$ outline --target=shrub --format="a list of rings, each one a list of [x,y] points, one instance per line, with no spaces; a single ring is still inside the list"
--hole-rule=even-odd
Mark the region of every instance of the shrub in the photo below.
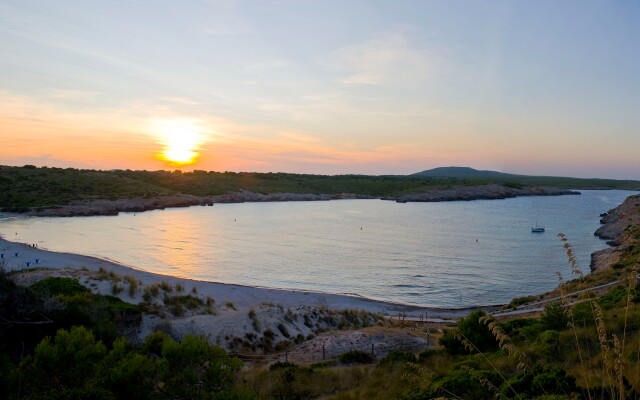
[[[203,390],[217,393],[231,388],[235,374],[242,367],[242,362],[238,359],[229,357],[223,349],[209,344],[205,338],[188,335],[180,342],[176,342],[166,337],[162,344],[162,357],[167,367],[161,375],[164,382],[163,397],[172,398],[201,398],[199,393]]]
[[[513,332],[518,331],[526,327],[540,323],[539,320],[531,318],[518,318],[516,319],[510,320],[500,324],[505,333],[509,334]]]
[[[168,282],[163,280],[159,285],[160,289],[161,289],[166,292],[172,292],[173,288],[172,287]]]
[[[371,363],[374,359],[372,355],[366,352],[361,351],[357,350],[352,350],[341,354],[339,358],[340,363],[345,364],[360,363],[364,364],[365,363]]]
[[[461,341],[457,336],[459,334],[463,336],[462,340],[466,339],[480,352],[494,351],[498,349],[498,344],[495,338],[486,325],[482,323],[479,319],[486,315],[483,311],[479,310],[471,313],[466,317],[462,319],[458,322],[457,329],[453,330],[445,330],[444,334],[439,340],[439,344],[443,346],[448,353],[453,354],[461,354],[468,353],[469,349],[465,348]]]
[[[305,338],[303,334],[299,333],[294,339],[294,343],[297,344],[299,344],[305,341]]]
[[[546,366],[542,367],[538,366],[533,369],[525,371],[511,378],[506,382],[501,385],[500,389],[502,394],[507,397],[515,397],[514,391],[521,397],[526,398],[548,394],[567,394],[573,392],[577,389],[574,377],[568,376],[562,368],[555,366]]]
[[[113,295],[117,295],[123,291],[124,289],[124,287],[120,286],[118,283],[114,282],[111,285],[111,290]]]
[[[256,332],[259,332],[261,329],[260,323],[257,317],[256,313],[254,309],[250,309],[248,313],[248,315],[252,322],[252,326]]]
[[[287,340],[284,340],[277,342],[275,346],[274,345],[274,350],[277,352],[281,352],[286,350],[291,347],[292,343],[292,342]]]
[[[551,330],[546,330],[539,334],[534,343],[530,349],[536,352],[550,360],[556,358],[560,351],[560,332]]]
[[[569,322],[569,319],[565,312],[565,307],[559,302],[552,302],[545,305],[544,311],[541,317],[541,322],[543,326],[547,329],[552,330],[562,330],[566,328]]]
[[[280,322],[277,326],[278,329],[284,337],[289,338],[290,338],[290,334],[285,326],[281,323]]]
[[[515,308],[519,306],[533,301],[536,299],[535,296],[523,296],[525,297],[521,297],[513,299],[507,306],[509,308]]]
[[[196,309],[202,306],[204,306],[204,302],[200,298],[193,296],[189,295],[183,296],[169,296],[165,294],[164,299],[164,304],[169,307],[170,310],[174,315],[179,316],[183,315],[185,308],[192,310]]]
[[[331,360],[327,361],[324,361],[316,363],[311,364],[310,367],[312,369],[321,369],[325,368],[334,367],[338,364],[337,363],[335,360]]]
[[[443,397],[450,398],[451,394],[455,394],[455,398],[461,398],[467,400],[484,400],[494,397],[490,390],[480,382],[487,381],[493,384],[496,380],[492,373],[485,371],[469,371],[465,369],[453,371],[449,374],[435,381],[432,386],[430,395],[423,398],[428,399],[438,397]]]
[[[383,364],[405,363],[410,362],[416,362],[416,357],[413,353],[407,352],[397,351],[393,351],[383,358],[380,363]]]
[[[89,290],[75,279],[69,278],[51,277],[39,281],[30,286],[31,291],[35,294],[42,297],[43,296],[47,297],[52,296],[75,296],[73,295],[88,293]]]
[[[128,275],[124,277],[124,281],[128,283],[129,285],[129,293],[130,297],[134,297],[137,291],[138,285],[138,283],[136,279],[132,275]]]
[[[298,367],[296,364],[290,362],[286,362],[278,361],[269,366],[269,370],[271,371],[283,369],[294,369]]]
[[[273,346],[273,342],[275,337],[275,333],[269,329],[266,329],[263,333],[263,335],[258,344],[258,348],[259,347],[266,353],[272,350]]]
[[[423,362],[436,355],[443,354],[442,350],[436,349],[427,349],[429,350],[422,351],[419,355],[419,361]]]

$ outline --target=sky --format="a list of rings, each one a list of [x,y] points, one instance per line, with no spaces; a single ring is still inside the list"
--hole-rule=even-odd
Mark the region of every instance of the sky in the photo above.
[[[326,174],[407,174],[435,167],[456,165],[521,174],[632,179],[640,179],[640,3],[636,1],[331,1],[212,1],[0,0],[0,164],[112,169],[251,171]]]

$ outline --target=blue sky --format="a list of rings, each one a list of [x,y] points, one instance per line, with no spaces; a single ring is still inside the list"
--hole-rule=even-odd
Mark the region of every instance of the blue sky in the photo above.
[[[1,163],[89,167],[159,169],[173,167],[159,155],[168,144],[189,136],[197,157],[187,169],[387,174],[408,173],[442,165],[463,165],[518,173],[640,179],[638,111],[640,107],[639,2],[611,2],[341,1],[4,1],[0,1],[0,119]],[[157,127],[186,127],[187,131],[160,134]]]

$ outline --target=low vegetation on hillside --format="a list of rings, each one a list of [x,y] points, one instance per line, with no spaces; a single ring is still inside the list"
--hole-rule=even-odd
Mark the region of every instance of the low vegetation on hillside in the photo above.
[[[0,166],[0,210],[7,212],[19,212],[68,204],[73,201],[102,199],[143,198],[174,194],[186,194],[200,196],[212,196],[245,190],[265,194],[282,193],[339,195],[345,193],[362,196],[383,197],[422,192],[426,190],[456,186],[472,186],[496,183],[510,187],[537,186],[551,186],[561,188],[613,188],[640,189],[640,182],[632,181],[519,176],[473,177],[465,178],[449,177],[392,176],[338,175],[334,176],[280,173],[249,173],[193,171],[189,172],[113,170],[109,171],[85,170],[70,168],[39,168],[27,165],[23,167]]]
[[[640,399],[640,309],[636,307],[640,300],[637,284],[640,262],[635,243],[627,247],[611,278],[619,278],[621,282],[598,296],[588,292],[565,297],[560,301],[547,304],[539,317],[496,320],[478,310],[439,333],[439,347],[417,353],[398,350],[378,359],[367,351],[351,350],[334,359],[308,365],[298,365],[283,361],[268,365],[253,364],[241,369],[242,362],[202,338],[189,336],[177,341],[163,333],[153,334],[141,343],[131,339],[130,331],[136,327],[144,307],[125,303],[114,297],[94,294],[71,278],[48,278],[28,287],[17,286],[7,272],[0,273],[0,398],[17,399],[87,398],[108,399],[123,398],[156,399],[182,398],[195,399],[404,399],[411,400],[440,398],[463,399]],[[559,286],[561,294],[583,288],[591,283],[575,264],[571,246],[566,246],[575,279]]]

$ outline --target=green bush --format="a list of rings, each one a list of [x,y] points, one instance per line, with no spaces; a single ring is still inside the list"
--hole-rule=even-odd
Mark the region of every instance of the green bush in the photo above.
[[[14,394],[19,386],[23,398],[46,399],[113,399],[117,398],[138,399],[175,398],[207,399],[232,398],[237,394],[243,398],[252,398],[245,392],[236,392],[233,388],[233,380],[242,363],[237,359],[229,357],[221,348],[209,345],[205,339],[187,335],[181,342],[176,342],[162,334],[154,334],[149,337],[140,351],[128,347],[124,338],[115,339],[110,350],[85,327],[73,327],[70,331],[59,330],[53,339],[47,337],[36,348],[33,356],[25,357],[20,364],[18,374],[12,374],[11,383]]]
[[[438,355],[443,354],[443,351],[439,349],[429,349],[421,352],[418,357],[419,361],[422,362],[429,360],[432,357]]]
[[[550,330],[546,330],[538,335],[535,342],[536,350],[546,357],[553,357],[558,355],[560,342],[560,334],[558,331]]]
[[[539,320],[531,318],[518,318],[516,319],[510,320],[500,324],[505,333],[509,334],[513,332],[517,332],[526,327],[538,324]]]
[[[390,353],[380,361],[380,364],[390,364],[399,363],[416,362],[416,357],[413,353],[407,352],[398,351],[394,351]]]
[[[89,289],[82,285],[75,279],[71,278],[50,277],[39,281],[30,286],[32,292],[40,296],[72,296],[89,292]]]
[[[287,369],[289,368],[293,369],[297,368],[297,365],[293,363],[289,362],[287,362],[277,361],[269,366],[269,370],[272,371],[280,369]]]
[[[537,298],[534,296],[523,296],[525,297],[521,297],[513,299],[507,306],[509,308],[515,308],[521,305],[534,301]]]
[[[565,307],[559,302],[553,302],[545,305],[544,311],[541,316],[541,322],[545,329],[552,330],[562,330],[567,328],[569,322],[569,318],[565,311]]]
[[[453,371],[446,376],[438,379],[432,384],[429,397],[424,398],[429,399],[439,397],[452,398],[450,397],[461,398],[467,400],[483,400],[495,397],[489,388],[482,384],[482,381],[486,381],[491,382],[493,386],[497,381],[496,374],[485,371],[470,371],[463,369]]]
[[[465,348],[461,340],[456,336],[462,335],[462,339],[467,339],[479,352],[491,352],[498,349],[498,344],[495,338],[486,325],[480,321],[480,318],[486,315],[483,311],[478,310],[471,313],[466,317],[459,321],[455,330],[445,330],[444,335],[439,339],[439,343],[451,354],[464,354],[469,352],[469,349]]]
[[[372,355],[366,352],[355,350],[351,350],[340,355],[339,358],[340,363],[345,364],[352,364],[357,363],[364,364],[373,362],[374,359]]]
[[[281,323],[280,322],[277,326],[278,329],[283,336],[287,338],[290,338],[290,334],[287,329],[285,325]]]
[[[500,390],[502,395],[508,398],[519,396],[518,398],[528,398],[538,396],[554,394],[565,395],[569,394],[577,390],[574,377],[567,375],[565,371],[561,368],[556,366],[538,366],[532,369],[522,372],[514,376],[500,386]]]

